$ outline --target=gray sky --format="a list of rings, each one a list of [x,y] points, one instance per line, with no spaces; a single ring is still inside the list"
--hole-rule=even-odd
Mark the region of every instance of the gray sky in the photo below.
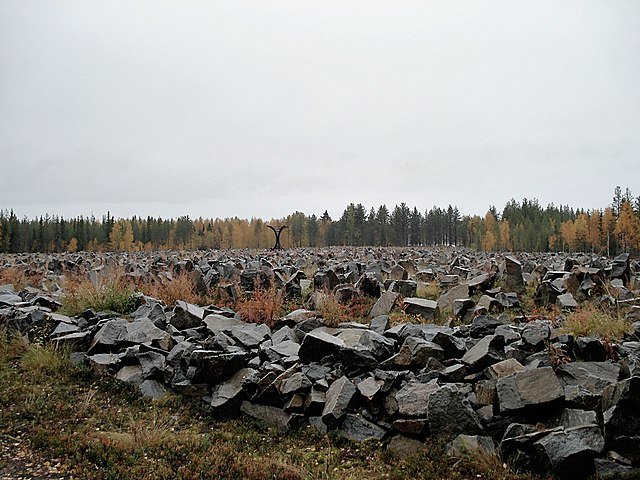
[[[630,187],[635,195],[640,195],[640,1],[626,1],[348,1],[72,1],[0,0],[0,208],[13,208],[21,217],[47,212],[69,216],[110,211],[115,215],[281,217],[296,210],[320,215],[326,208],[335,219],[350,201],[369,207],[404,202],[422,209],[456,203],[463,213],[483,214],[491,203],[501,209],[510,198],[538,198],[543,205],[552,202],[587,208],[603,207],[610,202],[614,186]]]

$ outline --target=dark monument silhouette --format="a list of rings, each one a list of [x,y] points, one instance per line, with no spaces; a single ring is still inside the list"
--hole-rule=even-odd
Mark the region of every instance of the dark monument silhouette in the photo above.
[[[285,229],[289,227],[286,225],[281,226],[277,229],[271,225],[267,225],[267,227],[271,229],[274,233],[276,238],[275,240],[275,244],[272,250],[281,250],[285,249],[282,246],[280,242],[280,236],[282,232]]]

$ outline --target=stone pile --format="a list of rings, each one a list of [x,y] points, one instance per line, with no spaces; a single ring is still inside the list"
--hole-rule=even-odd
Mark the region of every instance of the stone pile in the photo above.
[[[343,296],[368,295],[377,298],[369,324],[345,323],[330,328],[314,309],[298,309],[277,320],[274,326],[246,323],[234,310],[212,306],[202,307],[179,301],[172,307],[144,296],[139,307],[128,319],[106,312],[87,311],[74,318],[55,313],[60,305],[56,295],[31,288],[16,293],[11,286],[0,286],[0,321],[26,334],[45,327],[51,342],[72,346],[74,361],[85,363],[98,375],[109,374],[136,385],[144,396],[157,398],[173,392],[202,399],[216,416],[224,418],[246,415],[283,430],[309,425],[323,432],[331,430],[353,441],[380,440],[397,455],[418,451],[427,437],[450,439],[452,455],[470,449],[499,454],[528,470],[553,472],[560,478],[584,478],[590,471],[605,474],[639,474],[640,459],[640,322],[616,345],[594,338],[558,333],[550,319],[527,319],[518,302],[529,284],[537,283],[536,299],[570,309],[588,297],[624,305],[631,318],[638,313],[638,266],[625,254],[610,262],[598,259],[523,256],[498,258],[483,254],[447,255],[441,252],[396,254],[396,260],[384,259],[385,251],[365,250],[356,257],[328,252],[300,252],[262,258],[244,257],[244,262],[184,261],[172,266],[201,274],[204,283],[239,277],[238,289],[248,291],[271,282],[294,293],[311,286]],[[390,326],[387,314],[394,305],[401,305],[406,313],[419,314],[426,323],[449,311],[461,325],[407,324]],[[418,285],[424,281],[438,282],[444,291],[436,302],[415,297]],[[312,257],[317,269],[307,281],[303,272]],[[139,262],[138,273],[158,261]]]

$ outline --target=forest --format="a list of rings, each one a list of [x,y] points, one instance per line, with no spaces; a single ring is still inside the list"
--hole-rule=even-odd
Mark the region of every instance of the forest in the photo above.
[[[637,253],[640,249],[640,196],[634,198],[629,188],[615,187],[611,204],[599,209],[588,210],[552,205],[542,207],[536,199],[510,200],[500,212],[492,205],[484,216],[462,214],[457,207],[449,205],[445,208],[434,206],[424,212],[402,203],[391,209],[384,205],[368,209],[361,204],[349,203],[339,219],[332,219],[326,211],[319,216],[296,211],[284,218],[265,220],[257,218],[192,219],[187,216],[171,219],[149,217],[115,218],[108,212],[100,218],[79,216],[75,218],[45,215],[37,218],[19,218],[10,209],[0,209],[0,253],[34,252],[123,251],[191,249],[271,248],[274,241],[274,234],[266,225],[288,225],[281,238],[284,248],[342,245],[359,246],[417,246],[456,245],[487,251],[579,251],[610,255],[625,251]]]

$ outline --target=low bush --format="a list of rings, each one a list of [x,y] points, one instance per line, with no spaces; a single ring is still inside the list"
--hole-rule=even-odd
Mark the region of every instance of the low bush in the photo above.
[[[267,289],[261,288],[257,288],[252,294],[240,299],[236,305],[236,310],[243,320],[250,323],[261,323],[272,327],[277,319],[284,313],[283,302],[283,294],[273,286]]]

